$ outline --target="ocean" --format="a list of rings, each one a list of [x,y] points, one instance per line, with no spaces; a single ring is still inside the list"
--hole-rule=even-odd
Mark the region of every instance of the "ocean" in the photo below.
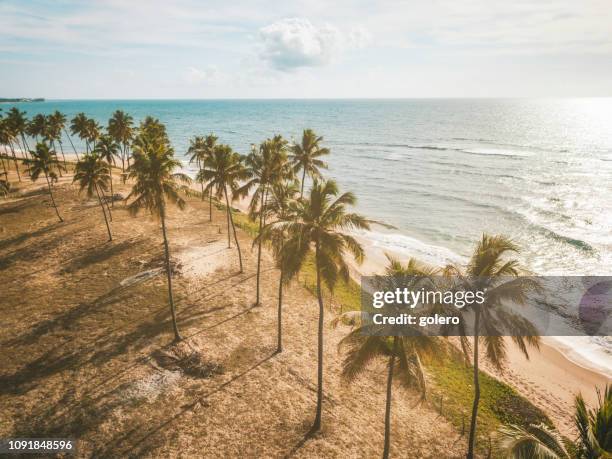
[[[14,104],[31,115],[59,110],[71,118],[81,111],[105,125],[114,110],[123,109],[137,121],[150,114],[165,123],[177,156],[184,159],[191,136],[213,133],[240,153],[249,153],[251,145],[277,133],[298,141],[304,128],[311,128],[324,137],[323,144],[331,149],[327,176],[336,179],[342,190],[352,190],[358,197],[357,210],[395,229],[378,225],[359,235],[373,250],[420,258],[434,264],[465,261],[482,232],[509,235],[521,248],[520,259],[529,270],[540,275],[612,275],[612,98],[585,99],[429,99],[375,100],[64,100]],[[602,338],[581,343],[581,356],[612,369],[611,339]],[[196,170],[184,161],[185,169],[192,174]],[[2,104],[4,111],[12,104]]]

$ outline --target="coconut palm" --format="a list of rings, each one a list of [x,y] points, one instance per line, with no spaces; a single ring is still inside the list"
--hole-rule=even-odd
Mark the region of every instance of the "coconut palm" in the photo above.
[[[344,258],[347,252],[353,256],[357,262],[362,262],[364,254],[363,248],[353,237],[343,232],[343,230],[357,229],[368,229],[369,225],[366,219],[360,215],[347,212],[347,206],[354,205],[356,200],[353,194],[349,192],[340,195],[335,181],[319,181],[315,178],[309,197],[298,200],[291,204],[290,218],[281,220],[277,224],[282,230],[287,231],[288,237],[283,247],[282,260],[286,278],[290,279],[300,270],[310,253],[314,252],[316,276],[316,289],[319,308],[318,331],[318,351],[317,402],[315,419],[310,433],[320,430],[323,393],[323,339],[324,309],[322,283],[332,292],[339,277],[348,282],[349,268]]]
[[[319,143],[323,141],[323,137],[317,136],[313,130],[309,129],[304,129],[302,139],[300,144],[296,144],[291,147],[292,153],[290,158],[296,174],[302,171],[301,187],[300,198],[303,194],[306,175],[313,179],[321,177],[320,169],[327,169],[327,164],[319,158],[330,153],[329,149],[321,147]]]
[[[278,135],[270,139],[265,140],[258,149],[254,149],[247,157],[245,161],[250,179],[236,191],[237,196],[245,197],[254,189],[249,206],[249,214],[252,219],[259,217],[259,228],[258,233],[260,235],[265,224],[266,204],[268,193],[273,184],[278,183],[291,175],[291,169],[288,162],[286,148],[288,142]],[[260,304],[261,251],[263,238],[258,238],[258,250],[256,284],[256,295],[255,306]]]
[[[44,137],[46,133],[47,129],[47,119],[45,115],[41,114],[36,114],[32,119],[27,126],[27,133],[32,137],[38,142],[39,137]]]
[[[109,223],[104,206],[101,195],[108,190],[108,186],[111,181],[110,174],[110,165],[100,156],[95,153],[86,154],[81,161],[76,164],[73,182],[79,182],[80,192],[86,190],[87,198],[92,198],[95,192],[102,210],[110,242],[112,240],[112,235]]]
[[[101,127],[99,123],[91,118],[87,120],[86,129],[86,133],[88,142],[92,145],[91,149],[93,150],[95,148],[96,144],[100,137],[101,133]]]
[[[18,162],[14,148],[13,143],[16,139],[15,132],[11,124],[9,119],[0,117],[0,143],[4,148],[4,152],[6,156],[8,162],[8,150],[12,151],[11,152],[14,163],[18,177],[18,179],[21,183],[21,176],[19,168]]]
[[[85,142],[86,148],[86,152],[89,153],[88,130],[88,119],[85,113],[80,112],[71,121],[70,130],[71,134],[76,135],[83,141]]]
[[[202,164],[205,158],[209,157],[213,154],[216,144],[218,137],[212,133],[207,135],[205,139],[203,147],[204,149],[203,153],[203,157]],[[209,221],[212,222],[212,203],[213,195],[212,191],[208,193],[209,201]]]
[[[518,277],[523,272],[517,259],[507,259],[507,255],[520,252],[518,247],[504,236],[491,236],[484,234],[476,247],[466,268],[454,265],[450,265],[445,268],[446,275],[456,280],[463,291],[484,292],[484,302],[480,304],[476,303],[460,308],[452,307],[453,313],[465,315],[465,320],[460,321],[461,325],[468,320],[473,320],[473,349],[472,353],[474,394],[470,425],[467,457],[471,459],[474,455],[475,440],[480,394],[479,365],[479,346],[481,342],[485,347],[484,357],[498,369],[503,368],[507,359],[505,335],[512,335],[512,339],[527,358],[529,358],[528,346],[539,348],[539,339],[536,328],[525,319],[502,308],[502,303],[508,301],[518,304],[524,304],[530,291],[538,290],[540,285],[531,277]],[[462,349],[468,361],[471,345],[464,333],[459,333]]]
[[[187,155],[189,156],[189,163],[191,164],[195,163],[198,168],[198,173],[202,168],[202,163],[205,157],[205,141],[204,137],[200,136],[194,136],[194,138],[190,139],[190,145],[187,151]],[[204,200],[204,183],[200,181],[201,189],[201,199]]]
[[[118,157],[119,145],[115,142],[114,138],[109,135],[102,135],[93,151],[109,165],[109,169],[111,200],[111,206],[114,206],[114,194],[112,178],[112,167],[115,162],[115,157]]]
[[[287,237],[287,233],[283,227],[268,224],[259,236],[254,240],[254,244],[259,243],[259,239],[265,240],[271,244],[273,251],[277,267],[280,271],[278,293],[277,332],[277,353],[282,352],[282,311],[283,287],[289,280],[284,275],[284,267],[282,261],[283,246]],[[278,221],[287,221],[291,219],[291,204],[297,196],[298,186],[294,181],[284,181],[271,185],[270,192],[265,206],[267,218],[272,218]]]
[[[26,156],[29,149],[27,142],[25,137],[28,131],[28,123],[25,111],[21,111],[16,107],[12,107],[7,113],[7,118],[12,126],[15,133],[20,139],[22,144],[21,149],[23,155]]]
[[[232,201],[235,197],[235,193],[239,186],[239,182],[248,178],[248,173],[245,169],[242,156],[233,151],[229,145],[215,145],[212,155],[205,158],[202,170],[198,173],[197,180],[206,183],[205,192],[211,193],[216,192],[217,198],[221,199],[225,197],[227,217],[228,248],[231,248],[230,229],[230,223],[234,234],[234,239],[238,251],[240,272],[243,273],[243,268],[241,251],[233,219],[231,204],[229,197],[228,188],[232,195]]]
[[[576,458],[592,459],[612,457],[612,386],[606,386],[603,392],[597,389],[598,403],[596,407],[588,409],[581,394],[575,398],[575,407],[574,422],[579,435],[575,443],[571,444],[563,438],[561,434],[553,428],[542,424],[523,427],[515,425],[504,426],[499,429],[499,446],[504,455],[509,458],[519,459],[523,458],[544,459],[568,459],[573,456],[568,451],[573,451]]]
[[[141,210],[149,211],[153,216],[161,220],[161,224],[165,254],[165,263],[168,286],[168,294],[173,326],[175,341],[181,341],[181,337],[178,328],[173,298],[169,246],[166,229],[167,205],[172,204],[177,205],[180,210],[184,209],[185,202],[180,195],[180,191],[186,190],[184,184],[191,182],[189,177],[181,173],[177,173],[173,171],[181,166],[181,162],[174,158],[174,151],[170,144],[163,125],[158,121],[151,118],[142,123],[139,134],[134,143],[133,162],[128,169],[129,178],[134,179],[135,183],[127,198],[133,201],[127,206],[131,214],[135,215]]]
[[[439,359],[445,354],[445,347],[440,337],[422,336],[396,336],[397,330],[391,325],[377,325],[370,322],[353,329],[340,343],[340,347],[347,347],[348,351],[344,360],[342,375],[349,383],[362,373],[372,361],[380,358],[388,360],[388,367],[386,389],[385,424],[383,458],[388,458],[390,450],[390,424],[393,380],[397,377],[404,388],[414,388],[421,392],[422,399],[426,396],[426,380],[422,362],[424,357]],[[411,259],[404,265],[388,255],[389,264],[384,277],[374,280],[381,285],[383,291],[393,291],[397,287],[408,288],[413,291],[432,287],[438,269]]]
[[[65,155],[63,150],[62,133],[64,129],[66,121],[66,117],[60,112],[56,110],[53,114],[47,116],[47,125],[46,140],[50,141],[52,147],[54,148],[56,141],[60,147],[60,151],[62,155],[64,165],[66,168],[66,162]]]
[[[63,165],[59,162],[56,156],[52,151],[47,144],[43,142],[39,142],[36,146],[36,150],[30,152],[30,158],[24,159],[24,163],[28,166],[28,173],[33,181],[35,181],[43,174],[47,182],[49,194],[51,198],[54,209],[60,222],[64,222],[59,213],[53,194],[51,184],[52,181],[57,181],[57,175],[55,171],[60,171],[63,169]]]
[[[127,159],[128,167],[130,162],[129,147],[133,137],[133,117],[120,110],[116,110],[108,122],[108,126],[107,131],[117,144],[121,145],[121,150],[122,172],[125,173],[125,163]]]

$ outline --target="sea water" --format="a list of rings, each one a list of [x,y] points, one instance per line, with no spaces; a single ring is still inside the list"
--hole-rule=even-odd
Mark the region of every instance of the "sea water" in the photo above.
[[[184,159],[185,170],[193,174],[196,167],[188,164],[185,155],[191,136],[213,133],[240,153],[249,153],[251,146],[277,133],[299,142],[303,128],[311,128],[324,137],[323,145],[331,148],[326,175],[337,180],[342,190],[352,190],[358,197],[357,210],[388,226],[374,225],[370,231],[359,233],[372,250],[417,257],[434,264],[465,261],[483,232],[509,235],[521,248],[520,259],[533,273],[541,275],[612,275],[612,98],[584,99],[466,99],[354,100],[67,100],[14,104],[31,115],[59,110],[71,118],[81,111],[105,125],[113,110],[123,109],[138,121],[150,114],[165,123],[177,156]],[[575,352],[612,370],[611,338],[582,341]],[[65,138],[64,148],[71,149]],[[81,149],[83,143],[73,138]],[[6,110],[12,105],[1,105]]]

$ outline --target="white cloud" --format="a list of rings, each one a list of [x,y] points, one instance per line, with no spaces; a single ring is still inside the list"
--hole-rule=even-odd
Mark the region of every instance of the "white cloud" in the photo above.
[[[219,78],[219,71],[217,67],[213,65],[207,67],[204,69],[200,69],[193,67],[189,67],[186,72],[184,76],[186,81],[191,84],[195,85],[203,83],[209,83],[217,81]]]
[[[259,34],[262,46],[261,57],[278,70],[292,70],[300,67],[317,66],[328,64],[332,60],[342,51],[351,47],[363,46],[369,36],[364,29],[354,29],[348,33],[344,33],[334,26],[327,24],[320,26],[313,25],[308,19],[300,18],[285,18],[260,29]]]

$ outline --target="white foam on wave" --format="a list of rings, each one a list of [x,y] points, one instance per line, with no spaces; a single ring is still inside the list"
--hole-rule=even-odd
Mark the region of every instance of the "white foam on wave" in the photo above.
[[[358,236],[368,241],[370,245],[369,249],[402,257],[413,257],[419,260],[438,266],[443,266],[450,263],[464,263],[466,258],[445,247],[429,244],[415,238],[399,233],[391,233],[372,231],[359,231]]]
[[[527,157],[532,156],[532,153],[527,151],[511,149],[487,148],[468,148],[459,150],[465,153],[480,155],[502,156],[511,157]]]

